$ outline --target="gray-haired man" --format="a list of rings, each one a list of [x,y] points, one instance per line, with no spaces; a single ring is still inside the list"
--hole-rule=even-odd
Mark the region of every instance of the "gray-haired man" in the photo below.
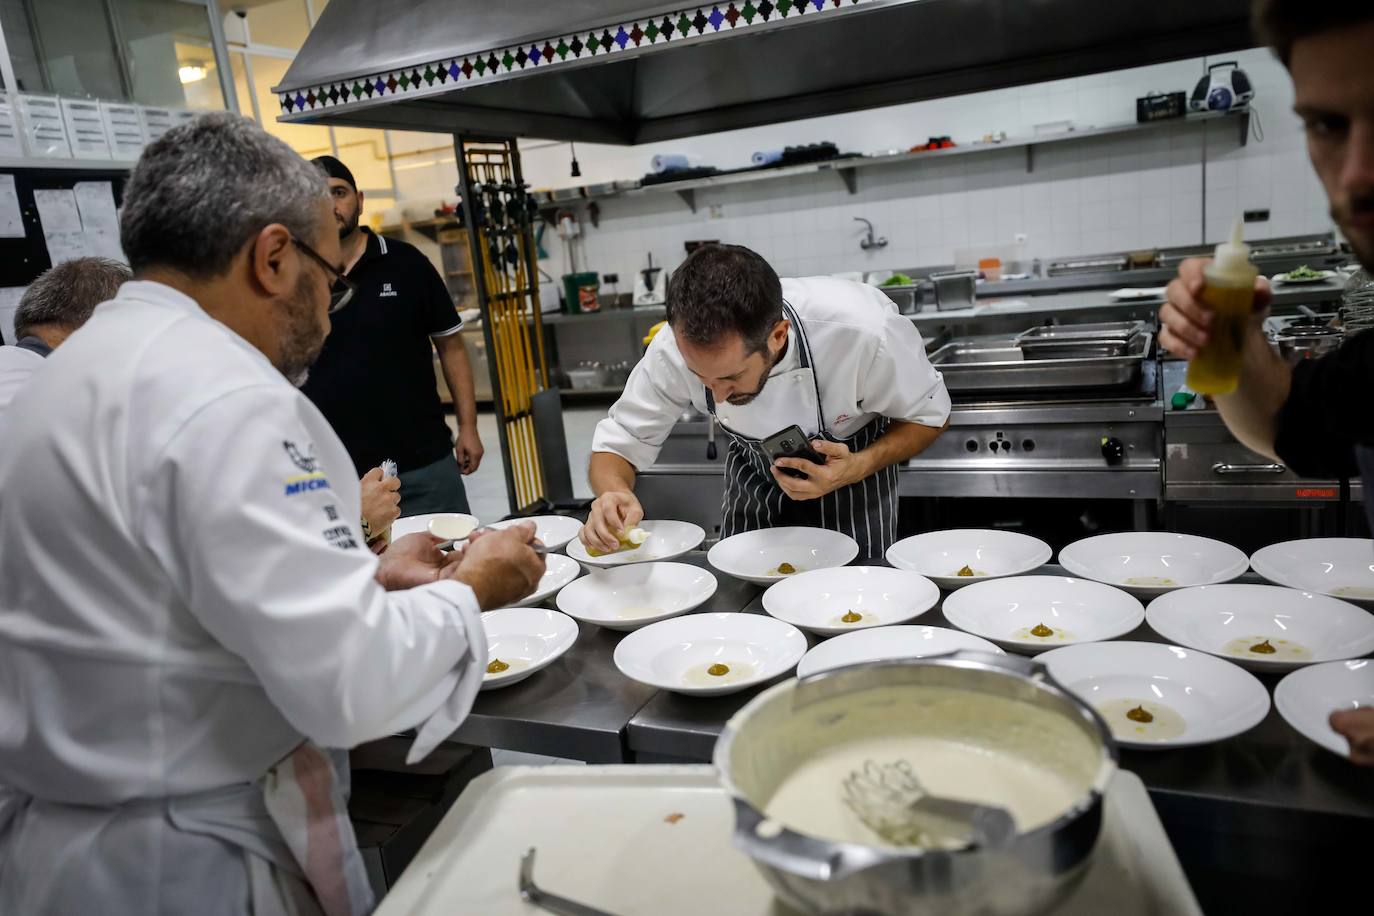
[[[427,534],[398,539],[380,559],[367,550],[358,529],[359,489],[348,454],[318,411],[290,383],[305,374],[329,330],[328,312],[346,303],[337,230],[322,174],[246,118],[220,113],[177,127],[146,148],[125,189],[120,238],[136,277],[56,353],[13,402],[0,468],[0,792],[0,913],[190,913],[205,914],[364,913],[373,903],[344,805],[346,770],[319,746],[343,748],[417,727],[412,759],[423,757],[465,718],[488,661],[479,612],[528,595],[543,572],[530,525],[486,535],[447,560]]]
[[[43,365],[43,359],[87,321],[97,305],[114,297],[120,285],[131,277],[128,268],[112,259],[89,257],[63,262],[41,274],[26,290],[15,313],[14,323],[16,344],[0,347],[0,442],[3,442],[4,414],[17,392],[28,383],[30,376]]]

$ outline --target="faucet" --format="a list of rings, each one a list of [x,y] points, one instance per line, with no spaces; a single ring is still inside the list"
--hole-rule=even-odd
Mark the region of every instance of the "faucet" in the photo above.
[[[860,241],[860,248],[866,251],[876,248],[882,248],[887,246],[888,240],[884,237],[879,236],[875,238],[873,225],[869,220],[862,218],[853,218],[857,221],[864,223],[867,229],[865,238]]]

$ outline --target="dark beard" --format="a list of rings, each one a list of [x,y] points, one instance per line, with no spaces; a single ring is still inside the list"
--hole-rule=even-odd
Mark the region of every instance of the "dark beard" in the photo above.
[[[339,236],[341,240],[345,239],[358,229],[360,220],[360,209],[353,214],[350,220],[344,222],[340,227],[339,232]]]
[[[286,316],[286,320],[277,368],[295,387],[302,387],[308,378],[309,370],[321,352],[325,339],[314,317],[314,308],[310,305],[309,278],[302,273],[292,297],[283,306]]]
[[[787,352],[787,345],[784,345],[763,374],[758,388],[753,393],[742,395],[733,395],[726,400],[733,406],[741,406],[749,404],[761,395],[766,386],[772,371],[784,357]]]

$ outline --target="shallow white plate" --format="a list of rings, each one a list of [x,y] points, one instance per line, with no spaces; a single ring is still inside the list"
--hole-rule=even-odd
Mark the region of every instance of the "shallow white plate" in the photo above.
[[[632,679],[661,689],[688,694],[711,695],[733,693],[767,681],[793,670],[808,648],[806,638],[797,627],[764,615],[744,613],[710,613],[680,617],[655,623],[627,635],[615,648],[614,661],[621,672]],[[723,676],[713,676],[707,672],[713,664],[723,664],[730,670]]]
[[[1348,740],[1334,731],[1328,723],[1329,715],[1338,710],[1374,706],[1374,660],[1359,659],[1314,665],[1291,673],[1280,682],[1274,692],[1274,702],[1281,716],[1297,731],[1317,744],[1343,757],[1349,757]]]
[[[432,520],[442,518],[449,518],[460,520],[464,524],[470,524],[469,532],[478,526],[478,521],[474,516],[460,513],[431,513],[399,518],[391,526],[391,539],[394,541],[406,535],[420,532],[429,533],[429,525]]]
[[[538,539],[551,551],[560,550],[577,536],[583,524],[576,519],[564,516],[538,516],[527,518],[517,518],[491,524],[485,527],[497,530],[532,521],[536,526]]]
[[[1350,538],[1315,538],[1284,542],[1263,548],[1251,557],[1251,567],[1262,577],[1277,584],[1360,603],[1365,606],[1374,606],[1374,540]]]
[[[1200,745],[1225,739],[1245,732],[1263,720],[1271,706],[1268,692],[1256,677],[1233,663],[1194,650],[1144,642],[1105,642],[1061,647],[1039,657],[1060,684],[1100,711],[1121,745],[1146,749]],[[1124,708],[1143,704],[1157,715],[1153,723],[1135,723],[1125,717]],[[1181,719],[1180,732],[1172,735],[1159,729],[1168,723],[1168,710]]]
[[[760,584],[771,584],[799,573],[819,569],[845,566],[858,555],[858,545],[851,537],[829,529],[809,527],[777,527],[746,532],[723,539],[711,548],[708,554],[708,562],[719,571],[740,579]],[[791,574],[778,573],[777,568],[783,563],[789,563],[797,570]]]
[[[1030,654],[1074,643],[1101,641],[1121,636],[1134,630],[1144,620],[1144,608],[1139,600],[1119,589],[1084,579],[1044,576],[1021,576],[979,582],[948,596],[942,608],[946,618],[955,627],[982,637],[1013,651]],[[1033,635],[1031,631],[1042,624],[1053,632],[1045,637]]]
[[[506,608],[482,613],[482,623],[486,634],[489,663],[497,658],[511,665],[508,670],[495,674],[485,674],[480,689],[484,691],[517,683],[554,662],[574,644],[579,632],[577,625],[571,618],[556,611],[533,608]]]
[[[1059,563],[1073,575],[1117,586],[1139,597],[1152,597],[1179,588],[1228,582],[1245,572],[1249,561],[1240,550],[1222,542],[1198,536],[1160,532],[1127,532],[1095,536],[1075,542],[1061,549]]]
[[[1292,279],[1288,273],[1283,273],[1275,274],[1271,279],[1272,282],[1294,285],[1322,283],[1332,278],[1337,276],[1336,272],[1331,270],[1320,270],[1316,272],[1317,276],[1296,279]]]
[[[926,612],[939,601],[939,590],[930,580],[915,572],[884,567],[839,567],[799,573],[773,585],[763,594],[763,607],[768,614],[806,630],[823,635],[846,633],[859,629],[907,622]],[[851,612],[860,615],[860,619],[850,624],[840,618]]]
[[[1308,592],[1268,585],[1226,584],[1177,590],[1153,600],[1146,613],[1148,624],[1168,641],[1217,655],[1255,671],[1287,671],[1312,663],[1361,657],[1374,650],[1374,615],[1348,602]],[[1271,654],[1258,654],[1249,649],[1266,641],[1277,651]]]
[[[557,594],[580,575],[582,569],[577,562],[560,554],[549,554],[545,557],[546,570],[536,587],[535,592],[518,603],[517,607],[529,607],[540,603]]]
[[[1049,561],[1053,553],[1049,545],[1036,538],[1020,533],[988,529],[958,529],[930,532],[901,540],[891,546],[886,553],[886,559],[894,567],[915,571],[929,578],[942,588],[953,589],[972,584],[983,579],[1019,575],[1035,570]],[[975,577],[960,577],[956,572],[966,566],[975,571]]]
[[[705,530],[694,524],[680,521],[659,520],[655,521],[643,521],[637,526],[648,532],[649,536],[641,546],[632,550],[625,550],[599,557],[591,557],[579,539],[574,539],[567,544],[567,554],[587,566],[603,568],[638,563],[673,559],[689,552],[699,546],[705,538]]]
[[[559,609],[578,620],[617,630],[631,630],[686,613],[707,601],[717,590],[717,580],[709,571],[689,564],[666,562],[653,562],[595,571],[561,591],[557,601]]]
[[[963,650],[972,650],[1003,654],[1003,650],[987,640],[957,630],[941,627],[913,625],[884,627],[847,633],[822,642],[807,652],[797,667],[797,677],[804,677],[824,671],[859,663],[889,659],[916,658]]]

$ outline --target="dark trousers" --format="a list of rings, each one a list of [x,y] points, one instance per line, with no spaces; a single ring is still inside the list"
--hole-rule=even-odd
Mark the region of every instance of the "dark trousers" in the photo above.
[[[400,510],[403,517],[439,512],[470,513],[469,504],[460,470],[451,452],[431,465],[400,473]]]

